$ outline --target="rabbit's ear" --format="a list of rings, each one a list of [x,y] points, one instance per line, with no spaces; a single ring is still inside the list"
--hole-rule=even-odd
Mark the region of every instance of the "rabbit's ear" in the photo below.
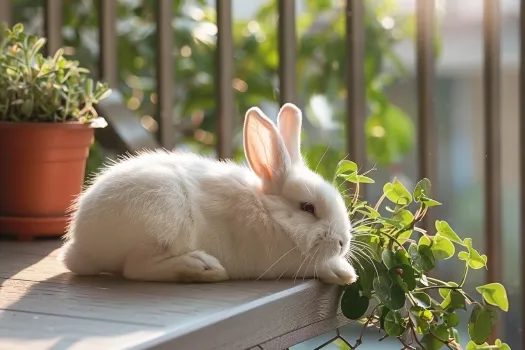
[[[301,110],[292,103],[285,103],[282,107],[278,115],[278,124],[279,130],[289,154],[291,159],[291,162],[295,164],[303,161],[301,154],[301,137],[302,115]]]
[[[267,192],[275,192],[279,190],[290,167],[291,163],[289,155],[285,147],[283,140],[274,124],[264,114],[258,107],[252,107],[247,111],[244,126],[244,151],[250,166],[255,173],[263,182],[263,189]]]

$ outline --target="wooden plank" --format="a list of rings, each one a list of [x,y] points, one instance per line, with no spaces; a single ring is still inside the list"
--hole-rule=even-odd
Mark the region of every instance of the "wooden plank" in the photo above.
[[[57,239],[49,240],[45,240],[34,242],[29,243],[25,242],[24,243],[16,241],[5,239],[0,239],[0,255],[9,253],[10,254],[24,254],[37,255],[42,257],[49,256],[56,256],[58,253],[58,249],[62,243],[62,241]]]
[[[184,285],[165,283],[135,282],[112,276],[81,277],[70,274],[56,259],[56,248],[61,242],[0,242],[0,276],[4,276],[0,282],[0,329],[13,336],[3,339],[7,348],[53,349],[74,348],[105,348],[117,343],[117,338],[128,341],[126,349],[246,349],[266,342],[265,349],[270,349],[283,344],[295,343],[339,326],[344,319],[340,319],[338,307],[340,288],[322,284],[317,281],[234,281],[225,283]],[[24,338],[22,333],[10,332],[17,325],[33,336]],[[23,322],[27,315],[32,315],[31,322]],[[14,316],[23,321],[17,323],[13,321]],[[54,332],[46,332],[47,327]]]
[[[98,288],[60,284],[53,284],[16,280],[3,280],[0,292],[0,309],[60,316],[81,319],[88,319],[150,327],[181,326],[194,319],[211,315],[217,312],[228,309],[245,300],[257,299],[257,295],[250,298],[242,298],[237,301],[232,300],[226,301],[209,298],[194,298],[190,290],[182,288],[174,288],[171,294],[157,294],[139,293],[131,291],[123,280],[120,288]],[[0,319],[0,328],[3,323]],[[205,296],[212,297],[210,293]]]
[[[144,349],[168,350],[176,348],[192,350],[203,349],[244,349],[252,347],[278,336],[282,336],[309,325],[332,317],[338,313],[338,304],[341,290],[335,286],[323,285],[316,281],[308,281],[297,286],[249,303],[241,304],[237,307],[200,320],[181,329],[175,329],[158,338],[147,341],[131,349],[137,350]],[[296,338],[295,343],[302,342],[302,338]]]
[[[15,311],[0,311],[0,349],[18,350],[35,349],[55,349],[84,350],[118,348],[123,348],[147,338],[157,336],[162,331],[143,326],[116,324],[112,323],[85,319],[73,319],[59,316],[45,315]]]

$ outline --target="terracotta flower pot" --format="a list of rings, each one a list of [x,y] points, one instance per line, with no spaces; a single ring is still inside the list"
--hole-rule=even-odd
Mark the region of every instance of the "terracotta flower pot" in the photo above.
[[[94,133],[93,129],[88,125],[77,123],[18,123],[0,122],[0,234],[13,235],[20,239],[29,239],[40,236],[60,236],[64,234],[68,218],[66,212],[72,201],[82,190],[86,161]]]

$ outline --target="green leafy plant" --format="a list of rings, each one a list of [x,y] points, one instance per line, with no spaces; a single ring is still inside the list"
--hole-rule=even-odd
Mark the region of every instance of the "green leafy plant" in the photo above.
[[[425,178],[419,181],[412,192],[396,179],[383,186],[383,194],[376,204],[372,205],[359,199],[359,185],[375,181],[366,174],[359,174],[357,164],[348,160],[341,160],[338,165],[332,181],[342,189],[346,183],[354,183],[355,194],[347,195],[348,189],[341,191],[348,203],[350,219],[356,224],[354,242],[355,249],[350,254],[359,277],[357,282],[344,288],[341,301],[342,312],[348,319],[363,321],[363,331],[368,327],[376,327],[385,332],[385,337],[395,337],[402,343],[403,349],[461,349],[457,327],[460,323],[458,313],[471,309],[468,324],[469,342],[466,349],[511,349],[498,339],[493,346],[486,343],[498,318],[498,308],[506,312],[509,308],[506,290],[501,283],[490,283],[475,288],[481,297],[477,300],[466,292],[464,288],[469,270],[487,268],[487,256],[475,249],[471,238],[461,238],[446,221],[437,220],[432,228],[425,230],[420,225],[428,210],[442,204],[432,198],[430,181]],[[440,260],[446,260],[456,256],[464,264],[463,273],[460,282],[444,281],[428,276]],[[362,344],[362,335],[350,349]],[[383,216],[380,211],[388,213]]]
[[[64,50],[60,49],[51,57],[45,57],[40,53],[47,39],[24,33],[24,27],[19,22],[12,29],[1,27],[0,38],[0,65],[2,69],[0,75],[0,120],[7,122],[72,122],[91,123],[96,122],[93,126],[105,126],[104,120],[99,117],[94,107],[99,101],[109,96],[111,91],[106,84],[100,82],[94,83],[93,79],[89,78],[89,70],[80,67],[78,61],[69,60],[64,57]]]

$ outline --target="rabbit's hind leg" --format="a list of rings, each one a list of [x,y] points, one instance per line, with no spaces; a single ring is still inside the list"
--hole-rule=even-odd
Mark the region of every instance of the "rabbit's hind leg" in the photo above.
[[[164,253],[157,255],[150,255],[139,252],[133,252],[127,257],[123,272],[124,277],[131,280],[166,282],[192,283],[201,282],[217,282],[229,280],[229,276],[224,268],[216,258],[202,251],[193,251],[181,255],[175,256],[168,253]]]
[[[78,275],[95,275],[99,274],[103,271],[96,265],[96,260],[85,254],[75,242],[74,240],[69,240],[61,247],[57,259],[63,263],[67,269]]]

